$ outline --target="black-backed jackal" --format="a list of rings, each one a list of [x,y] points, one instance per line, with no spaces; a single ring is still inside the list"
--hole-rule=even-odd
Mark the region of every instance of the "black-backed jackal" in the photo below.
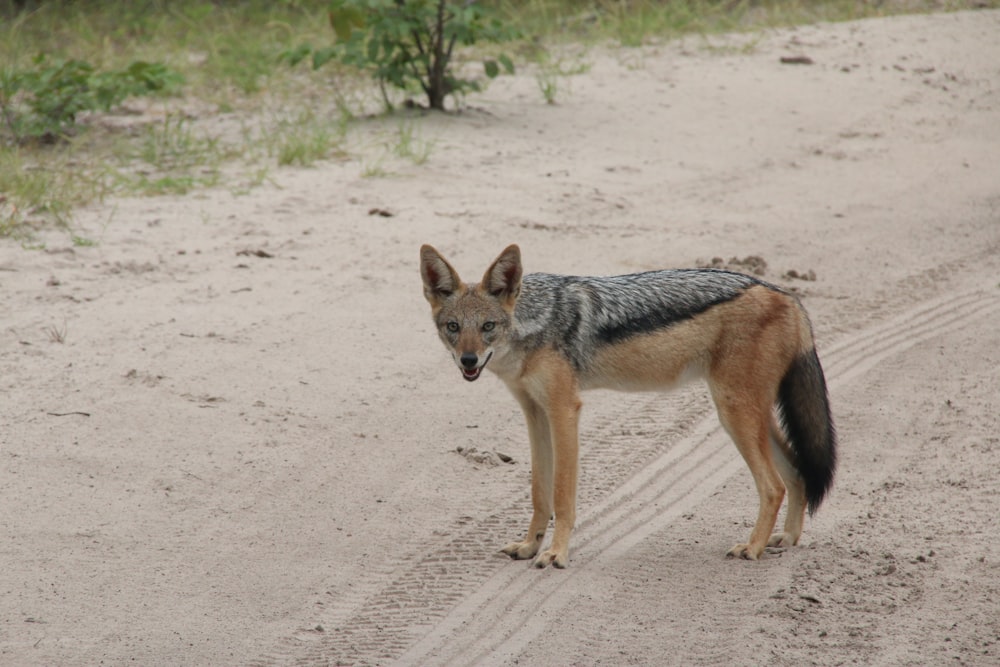
[[[747,275],[711,269],[666,270],[611,277],[578,277],[544,274],[523,275],[519,248],[512,244],[497,257],[477,285],[464,284],[453,267],[429,244],[420,250],[422,283],[440,336],[467,381],[475,381],[486,367],[500,377],[520,404],[526,418],[531,448],[533,513],[525,538],[504,547],[503,552],[517,559],[535,558],[535,566],[567,566],[570,536],[574,525],[578,464],[579,392],[586,389],[666,390],[692,377],[706,378],[721,421],[751,470],[760,499],[758,518],[747,542],[735,545],[727,555],[757,560],[767,546],[791,546],[799,542],[806,510],[815,511],[832,485],[836,462],[836,441],[824,375],[815,349],[810,321],[797,298],[777,287]],[[789,503],[783,531],[771,535],[786,490]],[[550,520],[554,516],[554,535],[549,549],[538,554]]]

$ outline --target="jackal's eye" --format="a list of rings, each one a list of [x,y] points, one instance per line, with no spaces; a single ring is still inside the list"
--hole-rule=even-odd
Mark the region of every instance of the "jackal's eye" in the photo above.
[[[484,332],[488,332],[492,331],[495,327],[495,322],[491,321],[487,321],[482,325],[482,329]]]
[[[460,327],[458,323],[454,321],[449,321],[446,325],[446,330],[452,333],[456,333],[459,331]]]

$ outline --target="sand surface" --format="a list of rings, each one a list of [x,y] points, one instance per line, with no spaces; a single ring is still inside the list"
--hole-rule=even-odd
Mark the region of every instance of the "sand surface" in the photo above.
[[[350,159],[276,172],[272,182],[243,195],[224,190],[183,197],[108,201],[80,213],[78,233],[97,245],[78,247],[55,231],[40,251],[0,244],[0,663],[6,665],[467,665],[837,665],[1000,665],[1000,11],[981,11],[820,26],[574,56],[587,72],[559,80],[558,105],[546,105],[530,68],[495,83],[459,116],[407,117],[430,156],[420,165],[386,151],[400,120],[371,121],[353,135],[367,138]],[[466,384],[436,338],[421,291],[416,252],[428,241],[474,281],[506,243],[520,243],[527,271],[609,274],[758,256],[766,261],[765,278],[798,290],[813,319],[841,440],[841,464],[833,493],[806,527],[801,545],[753,562],[725,560],[725,550],[749,534],[757,503],[749,473],[721,430],[701,385],[668,395],[593,392],[584,396],[579,517],[568,570],[538,570],[497,553],[527,526],[529,465],[526,433],[516,404],[493,375]],[[785,64],[781,57],[805,55],[813,64]]]

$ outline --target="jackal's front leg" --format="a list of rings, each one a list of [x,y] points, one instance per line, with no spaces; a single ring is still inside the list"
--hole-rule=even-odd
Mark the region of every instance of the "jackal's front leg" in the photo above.
[[[524,413],[528,428],[531,452],[531,489],[533,512],[527,532],[523,540],[513,542],[505,546],[501,551],[515,559],[529,559],[534,557],[539,551],[552,515],[552,499],[553,455],[549,422],[543,408],[525,393],[518,391],[513,391]]]
[[[560,568],[567,567],[569,558],[569,542],[575,523],[575,510],[578,469],[578,427],[581,404],[575,375],[568,363],[560,359],[550,365],[546,384],[545,411],[549,421],[553,470],[552,479],[552,507],[554,511],[554,528],[552,542],[548,550],[541,553],[534,561],[536,567],[543,568],[550,564]]]
[[[553,489],[554,527],[552,542],[549,549],[540,554],[534,561],[535,567],[543,568],[550,564],[560,568],[567,567],[569,559],[569,545],[571,534],[575,525],[575,509],[578,468],[578,425],[579,401],[571,407],[567,407],[567,414],[551,415],[554,462]]]

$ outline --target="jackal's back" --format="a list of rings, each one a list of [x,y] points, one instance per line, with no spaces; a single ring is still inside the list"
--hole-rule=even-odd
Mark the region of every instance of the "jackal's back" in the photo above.
[[[584,367],[586,358],[594,347],[616,343],[637,335],[654,332],[693,318],[715,306],[733,300],[754,285],[780,291],[777,287],[747,275],[712,269],[676,269],[606,277],[581,277],[537,273],[524,276],[521,294],[515,311],[516,335],[527,349],[553,345],[562,351],[578,369]]]

